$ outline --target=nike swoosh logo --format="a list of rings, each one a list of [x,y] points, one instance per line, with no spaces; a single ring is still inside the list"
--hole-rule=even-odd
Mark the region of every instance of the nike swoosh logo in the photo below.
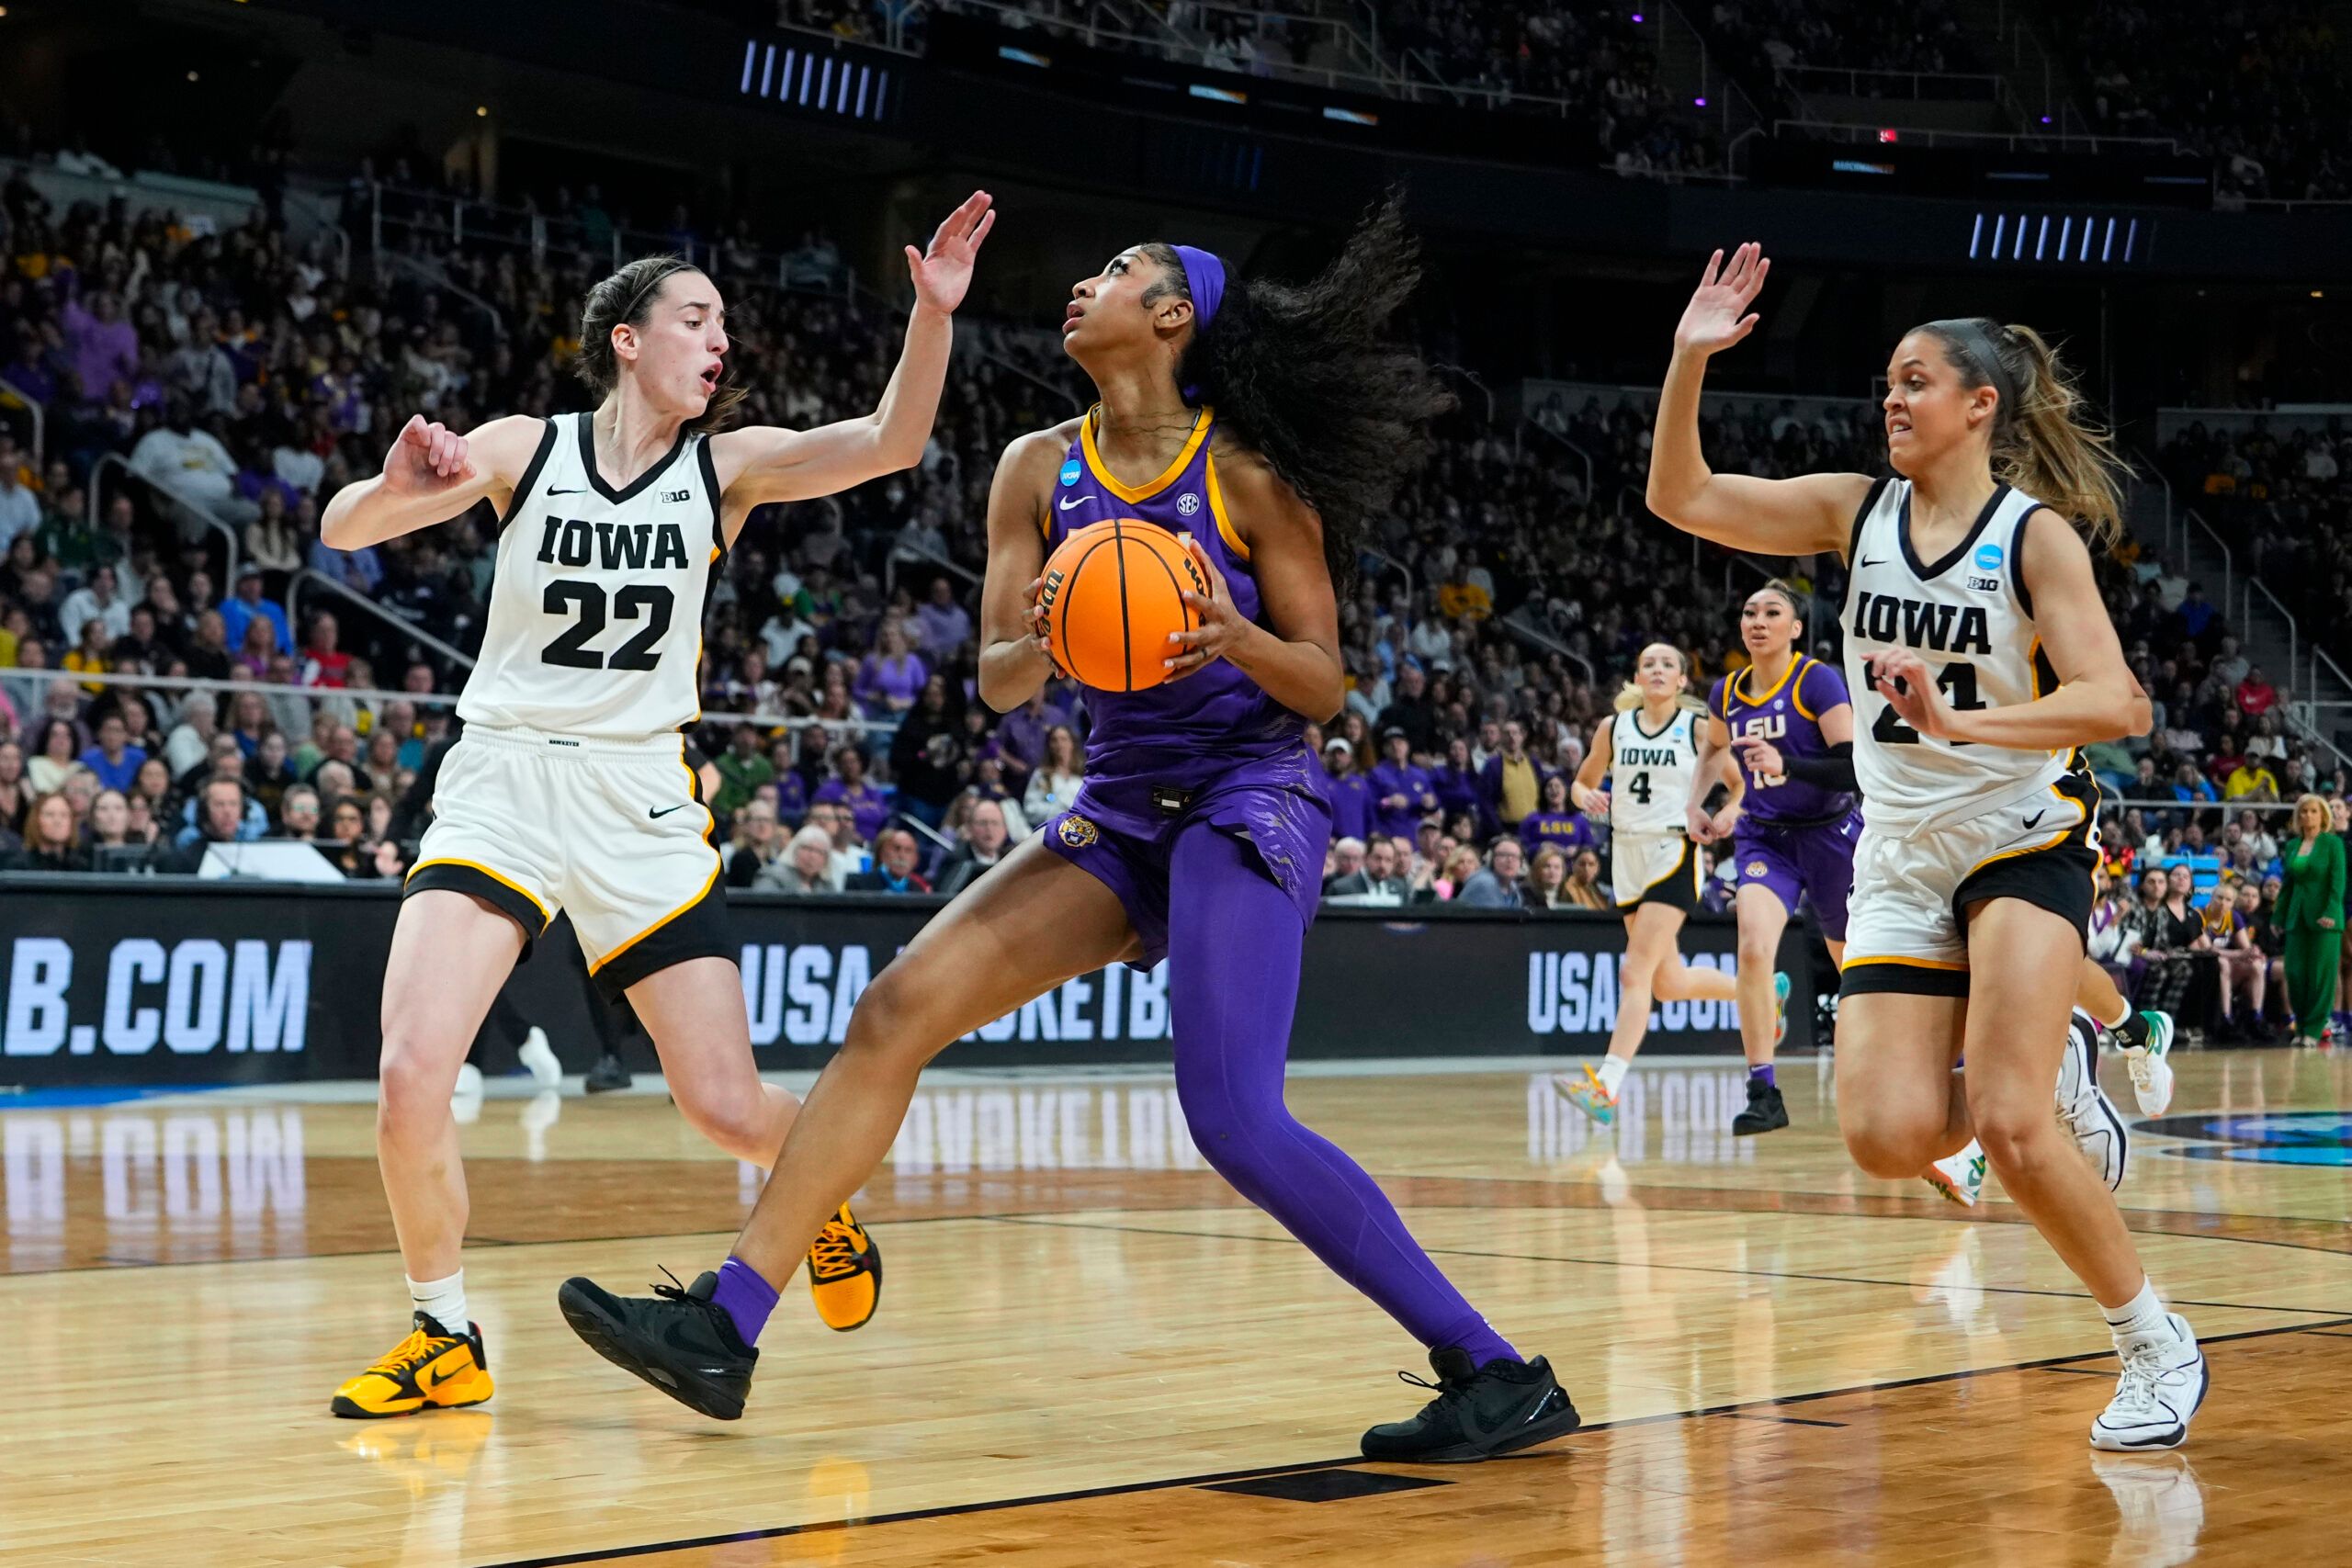
[[[2047,812],[2045,811],[2039,811],[2024,820],[2024,828],[2029,830],[2034,828]]]
[[[1091,494],[1072,499],[1064,499],[1057,502],[1058,510],[1067,511],[1093,498]]]
[[[656,810],[649,807],[649,819],[658,819],[676,810],[684,808],[686,802],[668,807]]]
[[[1871,559],[1866,558],[1860,561],[1858,565],[1862,568],[1866,568],[1884,564],[1884,557],[1877,559]]]
[[[576,487],[568,489],[549,489],[546,493],[550,497],[587,492],[586,487]]]
[[[418,1392],[427,1393],[465,1370],[454,1351],[420,1369],[417,1377]]]

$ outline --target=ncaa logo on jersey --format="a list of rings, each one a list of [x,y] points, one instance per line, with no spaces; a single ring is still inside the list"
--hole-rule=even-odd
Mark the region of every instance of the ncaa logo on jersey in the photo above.
[[[1090,820],[1080,816],[1071,815],[1063,818],[1058,827],[1058,835],[1063,842],[1069,847],[1081,849],[1092,846],[1099,840],[1099,829]]]
[[[1973,563],[1980,570],[1990,572],[1999,570],[2004,558],[2004,553],[1997,544],[1986,543],[1977,549],[1973,557]]]
[[[1194,492],[1182,492],[1177,499],[1176,505],[1180,515],[1189,518],[1196,514],[1200,508],[1201,502],[1200,496]]]
[[[1065,487],[1076,485],[1083,471],[1083,466],[1078,459],[1072,459],[1065,464],[1058,472],[1058,483]]]

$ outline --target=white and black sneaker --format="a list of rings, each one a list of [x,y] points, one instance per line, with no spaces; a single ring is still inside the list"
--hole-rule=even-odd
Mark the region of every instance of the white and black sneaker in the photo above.
[[[2122,1117],[2098,1083],[2098,1026],[2087,1012],[2078,1009],[2073,1014],[2056,1095],[2057,1116],[2085,1157],[2111,1192],[2120,1189],[2128,1167],[2129,1139]]]
[[[2188,1321],[2177,1313],[2168,1313],[2163,1328],[2115,1337],[2122,1369],[2115,1396],[2090,1427],[2091,1446],[2106,1451],[2128,1452],[2175,1449],[2185,1443],[2188,1425],[2205,1397],[2209,1384],[2208,1366]]]
[[[2130,1015],[2116,1029],[2101,1031],[2104,1039],[2124,1056],[2134,1088],[2135,1100],[2143,1117],[2165,1115],[2174,1096],[2175,1076],[2167,1056],[2177,1033],[2174,1018],[2167,1012],[2147,1009]]]
[[[1360,1450],[1368,1460],[1421,1463],[1476,1461],[1514,1452],[1577,1431],[1580,1417],[1544,1357],[1526,1363],[1500,1358],[1475,1367],[1467,1351],[1447,1347],[1430,1353],[1436,1383],[1400,1371],[1402,1381],[1438,1394],[1410,1419],[1374,1426],[1363,1436]]]

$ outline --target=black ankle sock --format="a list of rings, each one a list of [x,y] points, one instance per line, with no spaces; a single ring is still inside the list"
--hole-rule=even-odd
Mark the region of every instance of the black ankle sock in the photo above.
[[[2127,1048],[2144,1048],[2148,1043],[2149,1026],[2143,1013],[2133,1010],[2123,1021],[2111,1032]]]

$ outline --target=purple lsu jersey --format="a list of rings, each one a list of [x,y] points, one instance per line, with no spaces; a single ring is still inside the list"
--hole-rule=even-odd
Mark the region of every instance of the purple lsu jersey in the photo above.
[[[1097,875],[1119,897],[1142,941],[1145,967],[1167,952],[1168,869],[1177,833],[1199,823],[1240,839],[1298,908],[1303,927],[1314,919],[1333,812],[1317,785],[1321,768],[1304,745],[1306,723],[1231,663],[1217,660],[1178,680],[1130,694],[1090,688],[1085,779],[1070,809],[1046,827],[1047,847]],[[1247,547],[1227,513],[1210,446],[1215,413],[1204,406],[1176,459],[1155,479],[1131,488],[1112,476],[1096,448],[1091,411],[1057,476],[1046,530],[1048,553],[1076,529],[1114,519],[1194,536],[1223,576],[1235,611],[1255,622],[1262,608]]]
[[[1724,723],[1733,740],[1753,736],[1770,742],[1786,757],[1816,757],[1828,751],[1819,726],[1819,716],[1850,701],[1844,681],[1836,668],[1799,653],[1780,682],[1759,695],[1752,690],[1753,667],[1717,680],[1711,690],[1708,711]],[[1840,820],[1853,806],[1851,795],[1784,776],[1768,776],[1747,771],[1743,817],[1759,826],[1791,826]]]

